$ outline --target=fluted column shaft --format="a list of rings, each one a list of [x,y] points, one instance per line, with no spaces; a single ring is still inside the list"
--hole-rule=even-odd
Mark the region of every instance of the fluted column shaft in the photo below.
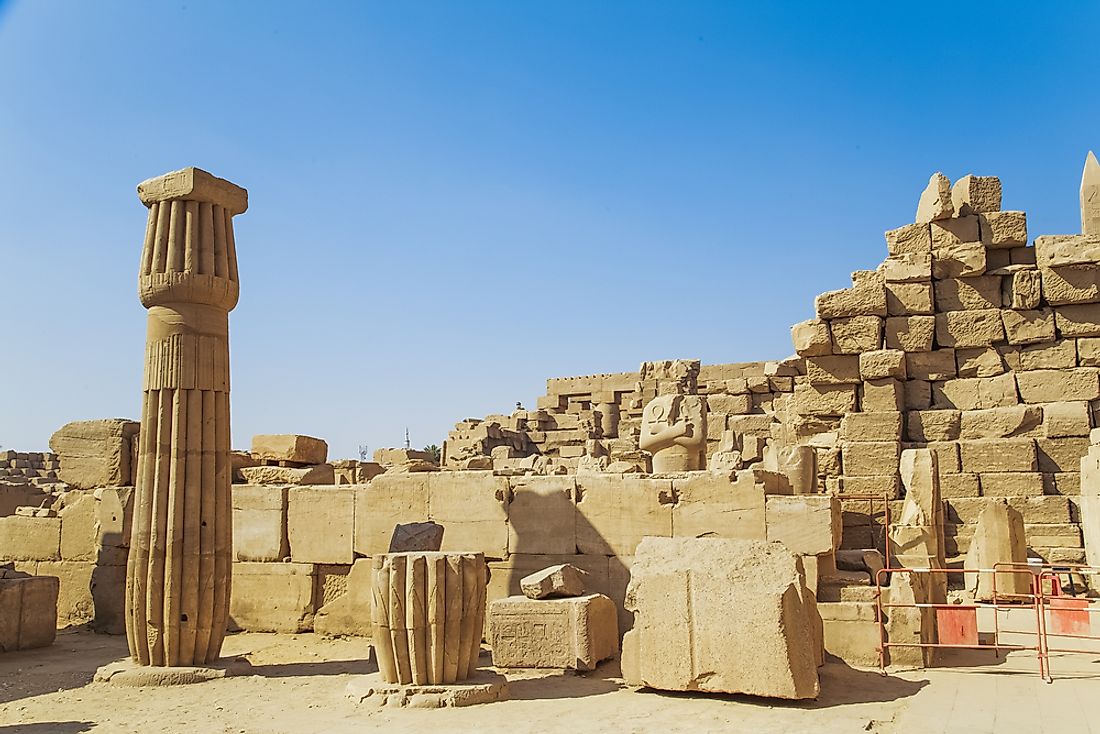
[[[127,569],[126,604],[127,637],[132,658],[141,665],[184,666],[208,663],[219,657],[227,622],[231,580],[231,504],[228,313],[236,304],[239,290],[232,217],[248,206],[244,190],[198,169],[186,169],[141,183],[137,191],[149,210],[139,278],[139,296],[149,312],[134,513]]]

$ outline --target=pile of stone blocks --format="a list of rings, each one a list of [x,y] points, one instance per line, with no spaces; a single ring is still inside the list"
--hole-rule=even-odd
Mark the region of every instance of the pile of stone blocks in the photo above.
[[[59,582],[57,578],[49,576],[34,576],[0,567],[0,653],[49,646],[55,640]]]
[[[9,484],[30,484],[36,486],[48,486],[59,482],[60,460],[56,454],[49,452],[18,452],[9,450],[0,452],[0,483]]]
[[[245,484],[264,485],[325,485],[336,484],[335,470],[332,464],[327,463],[328,446],[324,440],[308,436],[293,434],[260,434],[253,436],[250,454],[250,466],[238,466],[235,473],[240,475],[240,481]]]
[[[820,690],[817,668],[821,661],[818,612],[798,558],[779,543],[708,538],[646,538],[636,549],[626,603],[635,614],[635,626],[623,639],[622,670],[627,684],[666,690],[740,693],[773,698],[796,699],[816,698]]]
[[[609,597],[598,593],[585,593],[584,572],[570,564],[557,564],[520,579],[523,595],[490,601],[488,611],[489,642],[492,648],[494,666],[500,668],[553,668],[586,671],[595,669],[599,662],[614,657],[618,651],[619,637],[615,604]]]
[[[68,423],[53,434],[49,442],[51,450],[56,454],[59,461],[58,477],[70,487],[78,489],[93,489],[101,487],[132,486],[137,465],[138,437],[140,424],[131,420],[115,419],[80,421]]]

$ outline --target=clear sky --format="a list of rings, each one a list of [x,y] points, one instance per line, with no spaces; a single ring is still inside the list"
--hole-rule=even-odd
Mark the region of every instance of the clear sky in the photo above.
[[[930,173],[1000,175],[1006,208],[1028,210],[1031,235],[1079,231],[1078,184],[1086,151],[1100,145],[1096,3],[668,2],[183,2],[0,0],[0,446],[41,451],[56,428],[70,420],[139,414],[145,319],[135,288],[146,214],[133,191],[138,181],[192,164],[248,188],[251,209],[236,220],[242,299],[231,317],[233,444],[244,449],[255,432],[296,432],[327,438],[333,458],[354,457],[358,446],[401,446],[407,425],[415,446],[442,442],[454,421],[535,402],[547,377],[634,370],[642,360],[682,357],[713,363],[779,358],[790,355],[789,326],[812,315],[814,294],[847,285],[850,271],[875,266],[886,255],[882,231],[909,222]]]

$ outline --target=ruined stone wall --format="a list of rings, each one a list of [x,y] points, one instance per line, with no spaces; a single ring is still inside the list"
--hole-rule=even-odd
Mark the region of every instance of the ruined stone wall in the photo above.
[[[924,195],[917,222],[886,232],[887,258],[876,270],[853,273],[852,287],[819,295],[815,302],[816,318],[792,327],[792,339],[806,367],[781,415],[791,435],[816,447],[826,490],[899,496],[898,463],[902,448],[930,447],[938,454],[941,493],[947,502],[948,555],[962,554],[985,497],[1005,497],[1025,515],[1029,547],[1049,562],[1083,561],[1074,499],[1080,492],[1079,467],[1100,402],[1100,277],[1093,240],[1082,235],[1038,237],[1030,247],[1024,211],[1001,211],[1000,181],[991,177],[965,177],[952,189],[937,175]],[[857,545],[862,541],[854,527],[846,540]]]

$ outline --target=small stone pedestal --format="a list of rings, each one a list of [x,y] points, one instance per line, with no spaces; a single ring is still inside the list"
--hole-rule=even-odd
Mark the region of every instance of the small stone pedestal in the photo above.
[[[358,677],[350,682],[345,689],[345,696],[358,704],[371,707],[412,708],[425,708],[429,709],[467,706],[494,702],[507,698],[507,680],[498,673],[486,670],[477,670],[463,682],[448,684],[427,684],[423,685],[388,683],[378,673]]]
[[[200,683],[232,676],[249,675],[253,668],[245,658],[222,658],[206,666],[142,666],[130,660],[119,661],[102,666],[96,671],[94,682],[109,683],[115,685],[137,687],[146,686],[170,686]]]

